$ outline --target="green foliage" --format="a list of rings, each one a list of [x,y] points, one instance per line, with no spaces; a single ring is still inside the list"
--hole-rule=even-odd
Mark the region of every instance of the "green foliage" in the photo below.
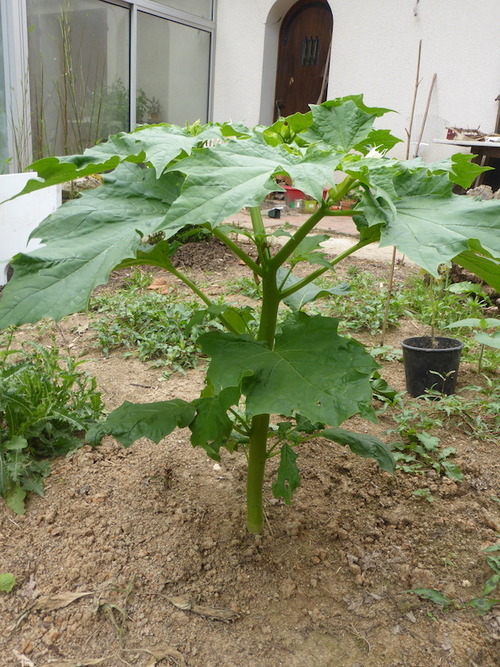
[[[392,443],[393,455],[397,463],[396,467],[404,472],[411,473],[423,473],[427,470],[432,469],[439,475],[444,475],[455,481],[463,480],[463,475],[459,468],[448,459],[456,454],[455,448],[451,447],[439,448],[439,438],[430,435],[426,432],[416,432],[412,429],[404,429],[398,428],[399,433],[405,436],[405,441]]]
[[[387,294],[387,288],[384,280],[380,280],[368,271],[361,271],[355,269],[348,272],[349,292],[341,296],[332,296],[320,306],[322,312],[326,315],[334,316],[340,318],[340,328],[355,332],[366,331],[372,334],[378,333],[382,330]],[[406,302],[406,291],[395,289],[392,294],[389,304],[388,319],[388,326],[398,326],[399,319],[408,313]],[[321,284],[330,285],[331,281],[324,280]]]
[[[221,325],[207,314],[196,324],[190,324],[199,307],[195,302],[179,302],[153,291],[142,292],[132,289],[128,290],[102,294],[93,299],[94,316],[90,324],[91,328],[97,332],[98,342],[106,356],[111,350],[122,348],[127,350],[126,354],[136,355],[141,361],[152,362],[154,366],[165,367],[168,373],[196,367],[201,351],[197,342],[199,335]]]
[[[474,437],[495,441],[500,437],[500,385],[496,380],[483,376],[485,386],[467,386],[462,391],[448,396],[438,395],[439,400],[432,400],[435,398],[431,392],[426,401],[427,405],[427,423],[439,426],[445,425],[450,421],[457,426]]]
[[[11,349],[9,340],[7,346],[0,354],[0,496],[4,497],[8,506],[17,513],[23,513],[26,494],[29,490],[43,496],[43,479],[49,472],[48,458],[63,455],[83,444],[83,434],[102,414],[102,404],[95,380],[77,368],[83,362],[76,362],[71,356],[61,356],[56,346],[46,348],[33,342],[18,350]]]
[[[230,294],[240,294],[252,299],[260,299],[262,296],[262,291],[258,282],[253,278],[244,276],[231,281],[227,284],[227,292]]]
[[[454,157],[433,164],[389,158],[384,154],[398,141],[385,130],[373,129],[374,122],[388,110],[366,107],[361,96],[350,96],[311,106],[311,111],[251,129],[231,123],[178,127],[165,124],[141,127],[129,134],[121,133],[78,156],[42,159],[33,165],[39,179],[28,182],[26,192],[91,173],[104,173],[102,186],[65,205],[40,225],[35,233],[44,247],[14,259],[14,275],[0,301],[0,327],[34,321],[49,316],[57,319],[86,307],[93,288],[106,282],[112,269],[148,265],[162,268],[186,284],[203,304],[201,311],[190,319],[193,327],[207,314],[218,319],[227,332],[214,331],[199,337],[203,349],[211,358],[204,390],[194,401],[119,408],[92,434],[96,442],[103,433],[113,433],[127,444],[143,435],[157,440],[177,426],[189,426],[193,446],[201,446],[215,459],[223,448],[244,451],[248,459],[247,494],[247,527],[253,533],[261,532],[264,522],[262,494],[266,459],[281,454],[275,493],[288,502],[300,479],[296,465],[296,448],[320,434],[358,454],[374,458],[384,470],[394,470],[394,459],[384,442],[340,429],[341,422],[356,414],[374,420],[371,383],[376,364],[362,346],[338,333],[339,318],[302,309],[324,295],[339,297],[337,307],[346,300],[346,286],[325,287],[314,282],[348,256],[370,243],[394,246],[436,277],[441,264],[452,260],[468,267],[495,287],[500,285],[500,201],[481,202],[452,194],[454,182],[466,187],[482,169],[471,164],[469,156]],[[262,299],[255,311],[214,300],[172,263],[179,231],[206,229],[229,248],[261,283]],[[287,175],[294,186],[319,203],[316,211],[278,249],[270,243],[259,207],[269,193],[277,190],[276,176]],[[359,231],[359,241],[329,262],[319,250],[321,236],[310,236],[322,218],[346,213],[332,209],[353,190],[359,199],[351,213]],[[224,221],[248,206],[253,226],[241,246]],[[370,297],[364,326],[372,327],[382,314],[383,297]],[[277,413],[285,420],[276,425],[270,416]],[[285,304],[293,313],[279,320]],[[247,254],[248,240],[254,245],[254,253]],[[304,271],[295,273],[298,264]]]
[[[0,575],[0,592],[4,592],[8,593],[12,591],[16,583],[15,576],[9,573],[5,573],[1,572]]]
[[[464,603],[454,600],[444,595],[439,591],[435,589],[428,589],[418,588],[406,592],[415,594],[422,599],[430,601],[446,610],[452,605],[459,609],[469,607],[473,608],[479,615],[484,615],[490,612],[492,608],[500,604],[500,598],[491,597],[490,595],[495,592],[500,582],[500,558],[488,556],[486,561],[489,566],[495,573],[487,579],[483,586],[480,596],[472,598]],[[482,550],[482,552],[487,554],[500,551],[500,542]]]
[[[434,284],[434,298],[438,305],[435,314],[435,325],[437,329],[444,329],[457,320],[473,317],[481,317],[483,313],[484,300],[476,298],[469,293],[458,293],[449,290],[445,276]],[[430,326],[433,322],[433,310],[429,287],[424,276],[415,276],[408,280],[405,291],[405,307],[416,319]]]

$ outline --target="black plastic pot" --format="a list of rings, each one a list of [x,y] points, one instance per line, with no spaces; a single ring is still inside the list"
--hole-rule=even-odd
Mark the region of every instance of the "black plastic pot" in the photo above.
[[[428,336],[406,338],[402,343],[407,392],[414,397],[423,396],[427,390],[433,390],[446,395],[454,394],[455,390],[461,354],[463,343],[455,339],[440,337],[435,337],[435,346],[432,348],[432,339]]]

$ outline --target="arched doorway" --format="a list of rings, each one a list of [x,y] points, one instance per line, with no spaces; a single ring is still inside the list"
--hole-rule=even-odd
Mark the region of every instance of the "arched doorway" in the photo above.
[[[327,0],[300,0],[293,5],[284,18],[280,30],[274,108],[274,117],[284,116],[299,112],[307,112],[310,104],[315,104],[325,100],[333,29],[333,17]]]

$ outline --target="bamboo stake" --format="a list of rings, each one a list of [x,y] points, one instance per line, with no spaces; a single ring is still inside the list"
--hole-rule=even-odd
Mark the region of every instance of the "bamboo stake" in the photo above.
[[[420,82],[420,68],[421,58],[422,44],[422,40],[420,40],[418,50],[417,63],[416,76],[414,88],[414,92],[411,110],[410,115],[410,121],[409,128],[406,130],[407,138],[406,159],[409,159],[410,152],[411,138],[412,131],[414,119],[417,95]]]
[[[411,143],[411,137],[414,119],[417,96],[420,83],[420,69],[422,45],[422,40],[420,40],[418,50],[416,74],[414,87],[414,91],[411,110],[409,127],[406,131],[407,136],[406,159],[409,159]],[[396,248],[393,247],[392,259],[389,274],[388,285],[388,289],[385,303],[384,316],[380,341],[380,345],[383,346],[384,344],[388,321],[390,301],[392,296],[396,259]]]
[[[422,124],[415,151],[414,157],[417,157],[419,153],[420,147],[422,141],[424,130],[428,115],[430,104],[434,86],[436,81],[437,75],[438,74],[434,73],[431,84],[424,113]]]

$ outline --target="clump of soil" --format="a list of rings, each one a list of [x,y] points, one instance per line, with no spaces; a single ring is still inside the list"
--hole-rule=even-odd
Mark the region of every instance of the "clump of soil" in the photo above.
[[[290,507],[272,497],[270,489],[276,465],[269,466],[266,482],[266,529],[262,536],[249,536],[244,525],[245,462],[241,455],[224,453],[220,465],[190,445],[188,431],[176,431],[157,445],[143,439],[127,450],[109,437],[96,449],[85,446],[68,457],[55,461],[44,498],[30,497],[24,517],[11,514],[4,506],[0,518],[0,571],[14,573],[18,583],[10,594],[0,594],[0,664],[4,667],[99,664],[103,667],[181,665],[192,667],[397,667],[497,665],[500,630],[500,608],[480,617],[470,608],[441,609],[407,591],[416,588],[434,588],[462,603],[479,595],[491,571],[481,550],[497,541],[500,532],[498,443],[476,440],[462,425],[449,424],[433,431],[445,446],[454,446],[465,480],[459,484],[428,469],[422,475],[386,474],[373,463],[320,438],[300,450],[298,462],[303,481]],[[160,371],[116,354],[106,359],[90,349],[84,315],[66,318],[57,331],[61,343],[88,357],[85,368],[96,376],[109,410],[127,400],[141,402],[196,397],[204,384],[201,368],[162,380]],[[238,274],[242,267],[223,253],[209,259],[214,246],[196,245],[196,249],[184,247],[178,260],[187,266],[203,267],[211,286]],[[404,369],[398,361],[382,362],[382,376],[399,391],[404,389]],[[379,435],[393,424],[387,412],[375,426],[353,418],[347,427]],[[389,345],[417,332],[409,321],[387,338]],[[458,387],[479,382],[472,368],[464,364]],[[422,486],[431,490],[433,504],[413,494]]]

